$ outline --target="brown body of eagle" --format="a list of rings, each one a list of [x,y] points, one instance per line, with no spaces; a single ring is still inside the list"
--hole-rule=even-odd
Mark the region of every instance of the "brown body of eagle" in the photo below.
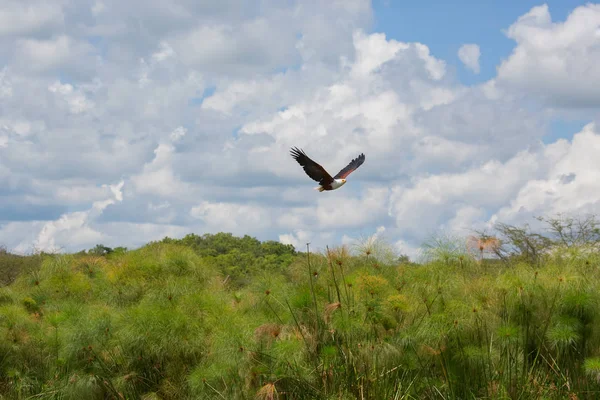
[[[342,186],[346,183],[346,177],[364,163],[366,157],[362,153],[356,158],[352,160],[349,164],[332,177],[321,165],[309,158],[303,150],[293,147],[290,152],[293,158],[301,165],[308,176],[315,181],[319,182],[320,186],[314,189],[321,191],[319,192],[334,190]]]

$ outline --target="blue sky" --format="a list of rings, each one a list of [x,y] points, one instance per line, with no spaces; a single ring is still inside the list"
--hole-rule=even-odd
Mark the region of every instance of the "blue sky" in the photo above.
[[[553,21],[564,21],[573,8],[589,2],[576,0],[546,1],[516,0],[496,1],[435,1],[427,0],[419,1],[375,0],[373,4],[374,12],[374,20],[373,31],[384,32],[388,38],[403,41],[415,41],[426,43],[434,55],[448,61],[462,83],[469,85],[481,83],[495,77],[498,64],[510,55],[515,45],[514,41],[503,33],[517,18],[536,6],[547,4],[550,10]],[[586,120],[577,118],[564,119],[560,118],[549,122],[548,131],[542,140],[548,144],[559,138],[569,138],[586,124]],[[475,43],[481,47],[480,74],[475,74],[464,66],[457,56],[458,49],[465,43]]]
[[[360,236],[384,235],[397,251],[415,257],[424,240],[442,231],[465,235],[476,229],[492,229],[497,221],[519,224],[532,221],[533,216],[567,212],[600,212],[599,158],[600,82],[600,4],[569,1],[452,2],[375,0],[313,1],[259,0],[261,14],[250,12],[252,1],[200,2],[185,0],[65,0],[60,2],[7,0],[0,11],[0,242],[13,251],[76,251],[98,245],[135,247],[162,238],[223,231],[302,246],[311,241],[315,249],[355,242]],[[367,159],[340,190],[321,194],[288,152],[297,146],[334,173],[363,151]],[[512,39],[502,32],[512,26]]]
[[[515,0],[493,1],[459,0],[455,1],[432,0],[412,1],[390,0],[376,0],[373,2],[374,18],[373,31],[385,32],[387,37],[402,41],[416,41],[428,44],[434,55],[443,59],[455,67],[460,80],[466,84],[479,83],[494,77],[496,73],[496,68],[502,60],[510,55],[515,44],[514,40],[506,37],[503,31],[533,7],[547,3],[554,21],[563,21],[574,7],[588,3],[586,1],[574,0],[550,1]],[[465,69],[457,56],[458,48],[465,43],[476,43],[481,47],[480,74],[475,74]]]

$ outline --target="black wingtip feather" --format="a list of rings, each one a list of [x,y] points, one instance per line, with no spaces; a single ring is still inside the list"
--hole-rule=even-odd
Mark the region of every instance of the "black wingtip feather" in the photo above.
[[[356,158],[351,160],[351,162],[334,176],[334,179],[343,178],[347,177],[348,175],[358,168],[363,164],[365,160],[365,156],[363,152]]]
[[[290,154],[291,154],[293,158],[297,159],[303,155],[306,156],[306,155],[303,150],[296,148],[298,147],[293,147],[292,149],[291,147]]]

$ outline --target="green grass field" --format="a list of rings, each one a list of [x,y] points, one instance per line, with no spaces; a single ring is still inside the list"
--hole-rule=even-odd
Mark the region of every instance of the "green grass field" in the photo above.
[[[221,234],[168,239],[134,250],[101,248],[76,254],[19,257],[5,253],[0,254],[4,285],[0,289],[0,397],[10,399],[519,399],[591,399],[600,397],[600,254],[583,242],[553,241],[553,251],[539,251],[544,238],[522,231],[504,231],[513,249],[500,258],[486,259],[465,251],[462,240],[439,239],[427,246],[427,260],[419,265],[393,255],[383,241],[365,241],[357,248],[335,248],[318,252],[297,252],[290,246]]]

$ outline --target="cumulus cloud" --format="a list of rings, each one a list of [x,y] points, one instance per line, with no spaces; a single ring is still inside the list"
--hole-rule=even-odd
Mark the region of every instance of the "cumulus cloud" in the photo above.
[[[403,253],[416,254],[423,238],[436,229],[462,231],[525,215],[573,208],[594,210],[592,172],[596,165],[588,159],[597,145],[595,124],[568,140],[542,144],[547,128],[548,103],[580,107],[578,117],[594,119],[586,108],[597,100],[596,54],[597,6],[577,7],[564,23],[551,22],[547,6],[534,8],[506,30],[517,46],[490,81],[468,87],[458,82],[447,64],[424,43],[397,41],[371,29],[372,12],[370,0],[317,2],[300,0],[291,3],[267,0],[260,15],[255,5],[237,0],[217,2],[165,1],[56,1],[8,2],[0,13],[0,55],[6,61],[0,72],[0,239],[8,247],[77,250],[96,244],[135,246],[167,236],[223,231],[281,240],[303,249],[306,241],[316,248],[379,231]],[[362,152],[367,160],[338,192],[321,193],[288,153],[291,146],[299,146],[333,175]],[[477,45],[464,45],[458,53],[462,61],[477,74],[479,53]],[[524,94],[547,102],[533,108]]]
[[[281,243],[286,244],[291,244],[297,249],[305,252],[306,248],[307,243],[312,251],[321,251],[325,249],[324,243],[330,242],[334,237],[333,232],[318,232],[302,230],[298,229],[291,233],[280,234],[278,238]]]
[[[59,82],[55,82],[48,87],[49,92],[56,94],[66,105],[70,113],[77,114],[85,112],[94,107],[94,103],[87,98],[80,90],[76,90],[71,84],[62,84]]]
[[[338,228],[357,227],[375,223],[382,218],[385,214],[389,193],[388,189],[384,187],[366,188],[359,199],[341,195],[320,199],[317,204],[316,209],[312,210],[316,215],[318,226],[327,229]]]
[[[29,249],[27,242],[22,242],[14,248],[18,252],[24,252],[31,250],[49,252],[56,252],[61,250],[59,243],[69,243],[70,247],[86,245],[91,245],[103,240],[106,236],[101,232],[94,229],[91,225],[106,208],[118,201],[122,201],[123,199],[121,191],[125,182],[121,180],[118,184],[105,186],[110,190],[111,196],[103,200],[95,201],[88,210],[63,214],[60,218],[54,221],[50,221],[43,224],[32,245],[33,249]]]
[[[204,100],[201,106],[202,109],[218,111],[228,116],[241,104],[248,106],[248,102],[259,103],[263,102],[267,98],[277,95],[277,91],[283,87],[283,74],[271,79],[244,81],[235,81],[230,83],[227,87]]]
[[[64,21],[64,16],[61,1],[52,2],[40,1],[29,1],[25,2],[19,1],[7,0],[4,1],[0,10],[0,36],[31,34],[45,29],[56,28],[60,27]]]
[[[326,168],[339,169],[361,152],[370,154],[368,166],[361,170],[363,174],[378,170],[392,178],[406,172],[407,164],[399,166],[394,170],[384,165],[390,165],[391,159],[409,153],[411,145],[423,130],[415,123],[420,114],[425,113],[440,105],[451,103],[462,90],[445,82],[435,83],[442,79],[445,73],[445,63],[431,56],[425,45],[386,40],[384,35],[378,34],[368,35],[358,30],[353,36],[356,56],[347,68],[343,65],[338,79],[324,88],[319,88],[285,109],[271,116],[247,123],[240,130],[241,135],[258,136],[268,135],[273,141],[267,148],[273,152],[276,162],[265,159],[259,161],[263,167],[279,175],[300,177],[299,171],[276,168],[288,159],[287,150],[290,146],[311,147],[310,154],[317,160],[326,160]]]
[[[427,235],[440,229],[444,229],[466,235],[474,229],[492,228],[497,221],[519,225],[532,220],[536,216],[563,213],[600,213],[600,187],[593,172],[599,167],[597,158],[593,156],[600,149],[600,135],[595,124],[591,123],[573,136],[572,141],[561,139],[534,151],[523,151],[504,163],[490,162],[462,173],[438,175],[420,179],[410,185],[393,187],[390,202],[390,214],[396,218],[396,224],[403,237],[412,239],[409,243],[423,241]]]
[[[476,44],[464,44],[459,48],[458,52],[458,56],[461,61],[466,67],[472,71],[477,74],[480,72],[480,67],[479,63],[480,55],[480,47]]]
[[[225,231],[243,235],[250,225],[256,232],[270,226],[270,214],[268,210],[259,206],[245,204],[225,203],[212,203],[204,200],[203,202],[191,208],[190,214],[194,217],[204,222],[208,230],[212,232]]]
[[[600,37],[600,5],[591,3],[575,8],[564,22],[553,22],[548,5],[535,6],[507,29],[506,35],[516,42],[516,46],[509,57],[501,63],[498,69],[498,81],[542,99],[549,104],[564,107],[597,107],[600,103],[600,69],[596,68],[600,60],[600,48],[597,44]]]
[[[416,179],[410,184],[393,186],[389,212],[395,219],[396,224],[405,236],[420,240],[442,226],[445,221],[455,218],[457,214],[466,213],[476,207],[491,209],[501,207],[513,197],[523,185],[547,167],[548,161],[538,155],[524,151],[504,163],[493,160],[464,172],[450,173],[442,173]],[[553,146],[547,151],[552,154]]]
[[[595,172],[600,166],[600,162],[595,155],[600,149],[600,132],[596,124],[590,123],[583,128],[580,132],[574,135],[572,141],[561,140],[549,148],[548,156],[550,162],[543,175],[527,181],[511,199],[508,203],[499,209],[492,217],[492,222],[497,220],[514,222],[542,214],[552,214],[576,212],[590,213],[598,213],[600,209],[600,185],[595,176]]]
[[[132,175],[131,180],[137,192],[141,194],[152,194],[164,197],[187,195],[192,189],[189,185],[181,181],[174,171],[172,164],[172,160],[175,155],[176,149],[172,143],[160,143],[154,151],[155,156],[153,160],[145,164],[140,174]],[[174,142],[180,139],[180,135],[181,131],[176,130],[170,134],[170,139]]]

